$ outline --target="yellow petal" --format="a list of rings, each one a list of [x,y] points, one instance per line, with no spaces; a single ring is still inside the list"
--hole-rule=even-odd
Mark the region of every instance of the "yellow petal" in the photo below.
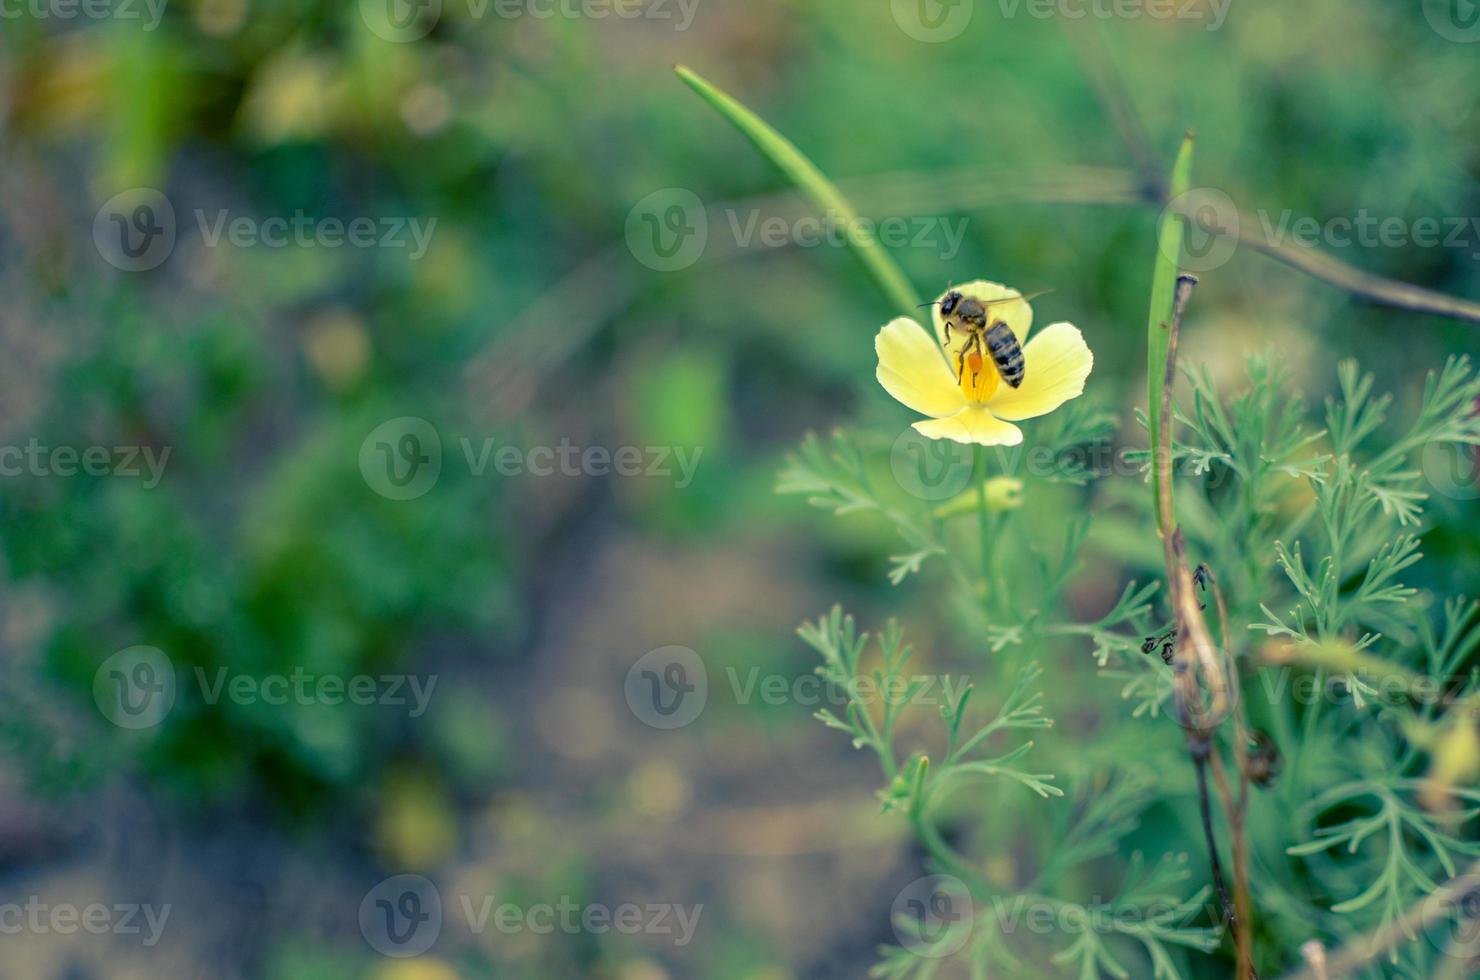
[[[926,420],[915,423],[913,428],[929,438],[948,439],[961,443],[988,445],[1016,445],[1022,442],[1023,434],[1019,428],[997,418],[985,406],[969,405],[950,417]]]
[[[987,307],[988,317],[1006,322],[1021,343],[1026,341],[1032,322],[1032,309],[1027,300],[1018,299],[1008,302],[995,302]],[[974,298],[984,303],[1022,295],[1020,290],[986,280],[977,280],[951,287],[965,297]],[[945,296],[943,292],[933,308],[933,322],[938,342],[950,350],[953,364],[967,336],[957,329],[952,329],[950,345],[945,344],[944,323],[939,310],[939,301]]]
[[[913,410],[932,417],[949,416],[961,409],[965,399],[943,357],[941,351],[922,327],[911,318],[901,317],[892,321],[880,330],[875,343],[878,362],[876,376],[881,385],[896,399]]]
[[[1065,321],[1050,325],[1023,348],[1025,374],[1022,385],[1017,390],[1005,385],[1000,386],[988,404],[994,414],[1008,420],[1022,420],[1047,414],[1081,393],[1093,365],[1093,356],[1078,329]]]

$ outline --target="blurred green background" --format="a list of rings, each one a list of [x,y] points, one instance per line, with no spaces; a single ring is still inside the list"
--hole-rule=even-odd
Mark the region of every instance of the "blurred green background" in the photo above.
[[[752,670],[802,678],[815,664],[791,631],[837,598],[870,622],[899,614],[930,664],[965,671],[982,652],[951,632],[926,577],[892,589],[883,574],[897,543],[882,523],[827,518],[771,490],[780,461],[805,432],[845,424],[899,433],[910,416],[874,383],[873,332],[893,313],[844,249],[745,242],[749,221],[806,213],[782,177],[672,76],[673,63],[691,64],[786,133],[873,218],[904,217],[912,234],[892,252],[923,295],[978,276],[1054,293],[1037,302],[1040,320],[1072,319],[1097,354],[1088,395],[1134,444],[1156,208],[1139,201],[1138,155],[1161,171],[1185,129],[1197,132],[1197,181],[1280,227],[1282,216],[1461,219],[1480,214],[1480,45],[1443,19],[1445,3],[1179,1],[1177,14],[1040,16],[1034,3],[747,0],[608,5],[197,0],[105,4],[91,15],[41,3],[6,5],[0,41],[0,444],[168,450],[161,478],[68,475],[27,465],[0,478],[0,898],[171,904],[162,940],[28,932],[0,937],[0,977],[569,978],[764,980],[862,976],[891,935],[888,904],[920,864],[898,821],[878,816],[874,768],[797,704],[739,703],[729,678]],[[1474,325],[1372,308],[1245,247],[1204,274],[1187,355],[1236,380],[1246,353],[1272,346],[1315,400],[1330,390],[1336,360],[1355,355],[1410,407],[1428,367],[1475,344]],[[694,942],[650,935],[471,932],[456,895],[522,902],[703,904]],[[203,699],[196,677],[435,676],[424,714],[399,706]],[[440,941],[420,959],[380,957],[357,923],[366,893],[399,872],[435,879],[447,910]],[[676,733],[646,726],[623,699],[623,678],[642,654],[670,644],[700,652],[711,682],[705,714]],[[678,447],[701,454],[691,476],[479,471],[482,447],[559,447]],[[162,650],[180,680],[168,717],[139,730],[112,725],[93,697],[103,661],[138,644]],[[1480,296],[1480,227],[1457,243],[1335,246],[1342,262],[1462,296]],[[1125,536],[1091,547],[1074,601],[1097,610],[1160,559]],[[440,477],[411,500],[374,474],[401,451],[405,418],[424,419],[441,445]],[[1442,499],[1428,573],[1454,592],[1475,587],[1476,535],[1451,519],[1465,501]],[[1100,699],[1077,731],[1114,724],[1115,697],[1084,650],[1066,644],[1049,700]],[[169,203],[173,243],[134,269],[109,237],[168,217],[137,210],[143,187]],[[703,251],[665,263],[649,233],[695,197],[708,221]],[[286,244],[212,236],[222,213],[257,229],[299,217],[320,239]],[[329,245],[326,226],[371,219],[372,243]],[[1114,504],[1087,490],[1061,506]],[[1118,124],[1106,107],[1124,103],[1140,120]],[[419,255],[409,222],[429,232]]]

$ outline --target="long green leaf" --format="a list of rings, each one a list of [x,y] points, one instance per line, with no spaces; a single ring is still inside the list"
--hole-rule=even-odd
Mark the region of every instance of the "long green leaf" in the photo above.
[[[678,76],[737,129],[806,194],[823,213],[835,213],[842,219],[847,239],[867,272],[889,301],[907,315],[914,316],[920,304],[919,296],[877,239],[863,232],[856,212],[844,196],[798,148],[742,104],[685,66],[674,67]]]
[[[1148,330],[1148,411],[1153,466],[1161,457],[1161,452],[1169,451],[1167,420],[1163,419],[1161,407],[1170,337],[1170,327],[1184,231],[1184,217],[1169,206],[1162,214],[1158,231],[1158,245],[1153,274]],[[1173,169],[1170,186],[1170,200],[1175,201],[1189,189],[1194,137],[1189,133],[1182,142]],[[1159,481],[1153,479],[1155,509],[1159,531],[1166,532],[1161,523],[1162,512]]]

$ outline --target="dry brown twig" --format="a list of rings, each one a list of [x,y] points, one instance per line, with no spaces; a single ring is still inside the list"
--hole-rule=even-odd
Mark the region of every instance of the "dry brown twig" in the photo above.
[[[1242,718],[1235,722],[1235,748],[1239,765],[1240,791],[1236,800],[1216,744],[1216,730],[1225,718],[1238,715],[1236,668],[1231,661],[1226,608],[1215,582],[1212,587],[1222,618],[1224,643],[1221,651],[1213,642],[1197,593],[1197,585],[1186,555],[1185,537],[1175,520],[1173,504],[1171,438],[1155,459],[1165,564],[1175,622],[1175,640],[1172,659],[1176,712],[1187,734],[1188,750],[1197,772],[1200,808],[1214,882],[1235,940],[1239,980],[1258,980],[1252,961],[1252,903],[1250,899],[1243,828],[1249,781]],[[1171,322],[1167,324],[1168,342],[1161,410],[1170,432],[1171,408],[1181,324],[1196,278],[1183,274],[1177,279]],[[1233,838],[1235,889],[1233,901],[1229,901],[1213,828],[1205,774],[1211,770]]]
[[[1480,324],[1480,303],[1366,272],[1311,247],[1271,240],[1263,231],[1263,224],[1235,207],[1232,212],[1216,207],[1208,209],[1195,206],[1178,211],[1208,234],[1232,234],[1238,243],[1247,245],[1314,278],[1322,280],[1350,294],[1380,305]],[[1168,200],[1164,162],[1151,144],[1145,125],[1098,32],[1079,22],[1061,21],[1066,37],[1076,53],[1101,106],[1134,163],[1135,182],[1145,203],[1164,208],[1179,203]],[[1210,210],[1220,223],[1230,222],[1235,228],[1218,227],[1207,218]],[[1195,204],[1199,195],[1196,188],[1183,198]]]

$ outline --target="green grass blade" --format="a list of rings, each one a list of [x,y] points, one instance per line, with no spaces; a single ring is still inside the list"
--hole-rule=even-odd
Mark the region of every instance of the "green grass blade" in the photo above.
[[[747,138],[773,163],[824,213],[836,213],[842,219],[847,239],[867,272],[889,301],[906,315],[914,316],[921,301],[906,277],[877,240],[861,231],[857,214],[849,202],[809,159],[791,142],[777,132],[753,112],[685,66],[674,66],[678,76]]]
[[[1148,411],[1153,466],[1168,445],[1168,421],[1162,418],[1161,407],[1170,337],[1169,326],[1171,320],[1185,224],[1183,217],[1169,207],[1161,216],[1158,232],[1158,245],[1153,274],[1148,330]],[[1174,201],[1189,189],[1193,144],[1190,132],[1183,140],[1174,165],[1170,185],[1170,200]],[[1161,527],[1160,483],[1153,479],[1155,509],[1159,530],[1165,533],[1167,529]]]

